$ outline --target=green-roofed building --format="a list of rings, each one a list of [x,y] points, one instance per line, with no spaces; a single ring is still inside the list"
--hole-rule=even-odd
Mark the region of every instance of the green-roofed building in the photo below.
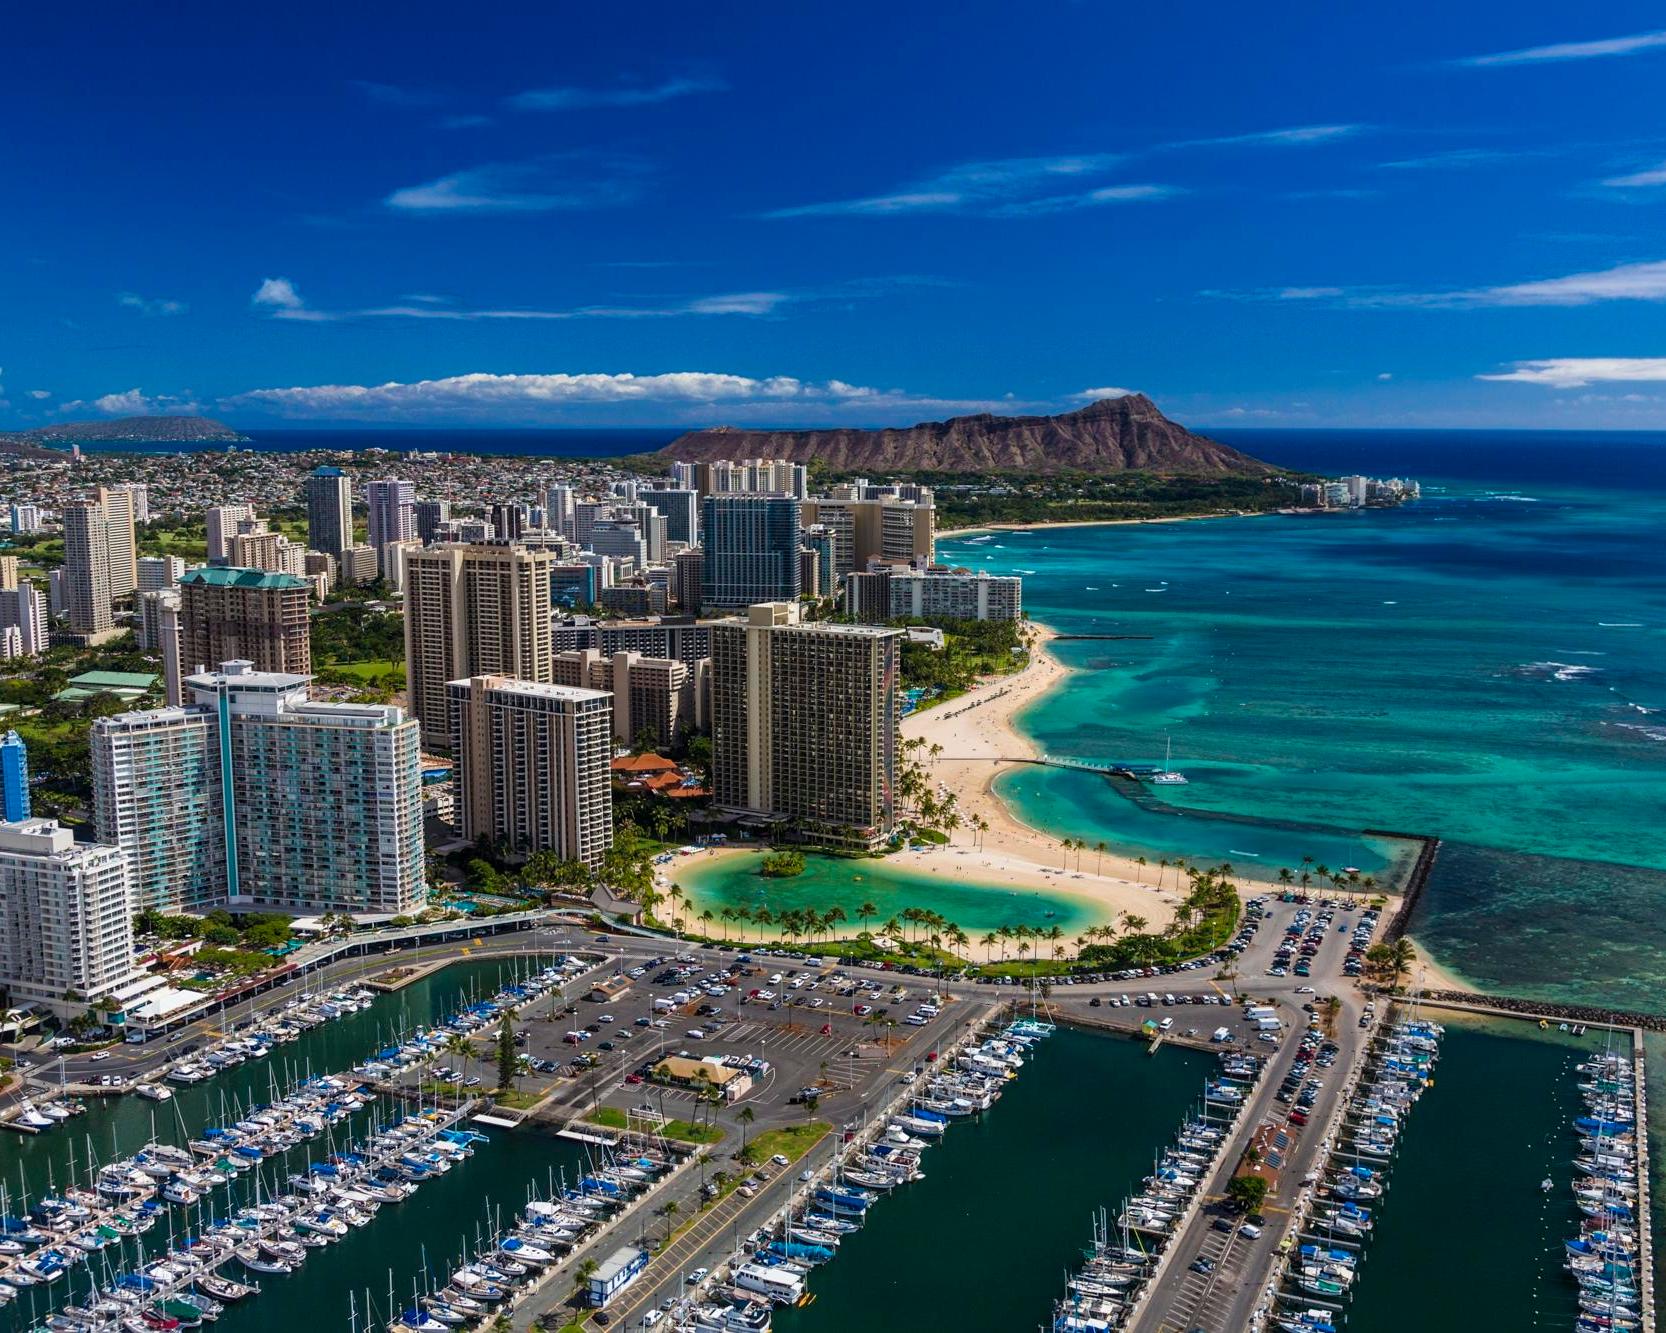
[[[212,567],[187,572],[179,579],[181,661],[186,671],[236,660],[251,662],[255,671],[310,675],[310,583],[294,575],[250,568]]]
[[[71,678],[64,689],[54,695],[55,700],[67,702],[81,701],[105,694],[112,695],[125,701],[135,701],[141,699],[158,683],[159,677],[153,674],[104,671],[87,671]]]

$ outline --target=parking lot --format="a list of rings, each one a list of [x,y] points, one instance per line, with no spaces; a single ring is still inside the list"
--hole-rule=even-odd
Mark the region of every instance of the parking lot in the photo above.
[[[741,1097],[759,1113],[803,1102],[808,1096],[825,1103],[869,1083],[905,1040],[935,1027],[942,1016],[932,1013],[937,996],[928,980],[859,978],[818,959],[795,960],[742,953],[721,959],[685,953],[636,963],[622,959],[618,971],[591,973],[585,993],[522,1015],[519,1030],[528,1087],[569,1084],[590,1100],[628,1108],[650,1105],[680,1119],[702,1098],[702,1090],[662,1084],[652,1076],[654,1068],[668,1056],[717,1061],[750,1074],[752,1087]]]

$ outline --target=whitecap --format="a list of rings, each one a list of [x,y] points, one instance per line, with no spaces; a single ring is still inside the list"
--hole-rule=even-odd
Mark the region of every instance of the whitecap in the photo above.
[[[1167,591],[1166,587],[1157,587],[1155,588],[1147,588],[1143,590],[1149,593],[1159,593]]]
[[[1259,858],[1260,854],[1254,852],[1237,849],[1230,849],[1229,847],[1228,852],[1232,855],[1243,856],[1255,858]]]
[[[1666,727],[1650,726],[1633,723],[1620,723],[1615,724],[1619,729],[1635,732],[1651,740],[1666,742]]]
[[[1391,606],[1398,605],[1398,601],[1392,600],[1385,600],[1380,604],[1387,606]]]
[[[1596,622],[1599,627],[1612,627],[1621,628],[1644,627],[1641,622]]]
[[[1085,591],[1097,591],[1101,590],[1097,587],[1092,585],[1085,585]]]

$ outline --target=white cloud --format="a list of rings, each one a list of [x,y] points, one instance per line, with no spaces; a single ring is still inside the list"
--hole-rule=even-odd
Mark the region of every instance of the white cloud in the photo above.
[[[304,307],[304,302],[291,280],[282,277],[264,279],[251,299],[253,304],[279,309],[300,309]]]
[[[705,77],[677,77],[650,85],[623,85],[611,88],[589,88],[561,86],[525,91],[507,99],[507,104],[517,110],[541,112],[601,108],[620,108],[655,105],[695,94],[726,92],[729,86],[720,79]]]
[[[790,406],[812,410],[840,409],[978,411],[1001,406],[990,402],[939,399],[857,385],[837,379],[816,383],[789,376],[756,377],[714,372],[498,374],[479,372],[429,380],[365,385],[323,385],[257,389],[222,400],[226,408],[270,411],[289,418],[510,420],[533,421],[558,416],[563,408],[578,406],[650,404],[672,409],[721,407],[730,412],[777,411]]]
[[[200,410],[200,404],[188,396],[164,395],[148,395],[138,388],[109,393],[91,400],[72,400],[61,405],[58,411],[67,412],[90,410],[109,416],[136,416],[195,413]]]
[[[1381,372],[1376,375],[1377,382],[1390,382],[1393,378],[1392,372]]]
[[[1099,387],[1086,389],[1072,395],[1072,399],[1084,402],[1093,402],[1108,399],[1115,399],[1133,395],[1139,391],[1131,389],[1118,387]]]
[[[134,292],[121,292],[115,298],[119,305],[136,310],[147,316],[169,316],[183,314],[188,308],[186,302],[170,299],[158,299],[146,298]]]
[[[28,395],[30,398],[38,401],[48,399],[52,397],[51,391],[41,390],[28,390]]]
[[[1520,306],[1542,305],[1561,306],[1582,305],[1615,300],[1666,301],[1666,260],[1622,265],[1606,270],[1578,273],[1556,278],[1532,281],[1453,294],[1461,304]]]
[[[1666,382],[1666,357],[1648,358],[1552,358],[1514,362],[1507,372],[1476,375],[1477,380],[1532,384],[1558,389],[1578,388],[1597,383],[1641,383]]]
[[[1666,31],[1653,31],[1612,38],[1544,45],[1456,59],[1450,64],[1470,68],[1530,65],[1626,56],[1666,47]]]
[[[1274,299],[1298,301],[1333,298],[1342,294],[1343,289],[1335,287],[1314,286],[1288,287],[1278,289],[1273,293]]]
[[[454,172],[431,181],[393,191],[384,200],[385,206],[403,212],[424,215],[566,211],[616,206],[631,202],[639,195],[643,164],[633,159],[617,157],[603,161],[580,154],[570,154],[517,163],[496,163]]]
[[[1657,166],[1624,175],[1608,178],[1600,182],[1605,186],[1617,188],[1630,188],[1653,187],[1666,185],[1666,161]]]

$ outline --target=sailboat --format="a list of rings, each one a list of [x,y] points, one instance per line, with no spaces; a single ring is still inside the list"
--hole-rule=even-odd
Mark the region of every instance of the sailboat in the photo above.
[[[1189,781],[1183,774],[1173,769],[1171,765],[1172,755],[1172,737],[1166,737],[1165,760],[1163,769],[1151,775],[1149,781],[1155,785],[1184,785]]]

